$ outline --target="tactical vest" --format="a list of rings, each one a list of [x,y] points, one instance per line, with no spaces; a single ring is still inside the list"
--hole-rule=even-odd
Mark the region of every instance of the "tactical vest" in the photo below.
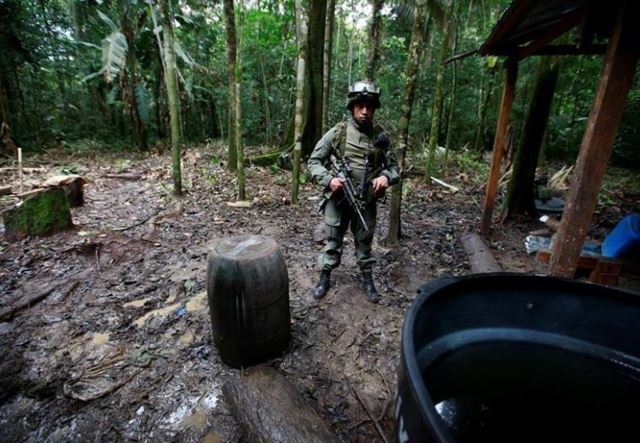
[[[375,171],[379,172],[385,166],[386,152],[386,148],[376,147],[375,142],[380,134],[385,131],[377,124],[374,125],[371,137],[359,131],[351,125],[345,120],[339,124],[337,140],[337,144],[335,148],[339,156],[348,158],[350,164],[354,170],[355,174],[355,178],[359,179],[365,168],[365,164],[368,156],[368,162],[367,169],[369,174]]]

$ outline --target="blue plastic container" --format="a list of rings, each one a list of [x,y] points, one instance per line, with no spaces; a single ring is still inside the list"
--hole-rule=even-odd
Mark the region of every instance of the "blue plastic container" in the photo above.
[[[633,214],[622,219],[605,239],[602,245],[602,254],[608,257],[632,259],[640,259],[640,214]]]

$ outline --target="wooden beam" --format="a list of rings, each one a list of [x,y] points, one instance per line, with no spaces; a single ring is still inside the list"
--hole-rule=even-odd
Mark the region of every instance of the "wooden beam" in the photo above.
[[[509,124],[509,116],[515,95],[515,89],[517,77],[517,62],[510,59],[505,64],[506,75],[501,104],[494,143],[492,161],[486,191],[480,229],[481,234],[487,234],[490,227],[494,206],[500,172],[500,167],[505,147],[507,129]]]
[[[481,55],[489,55],[490,48],[514,30],[521,22],[529,11],[537,2],[537,0],[519,0],[512,3],[495,26],[492,33],[481,47],[479,51]]]
[[[519,61],[533,54],[546,46],[554,40],[579,24],[584,15],[584,10],[580,9],[567,16],[563,16],[561,20],[550,27],[543,34],[539,36],[527,45],[518,49],[516,60]]]
[[[638,53],[627,33],[637,32],[630,20],[633,16],[626,8],[622,7],[610,38],[604,59],[598,86],[585,131],[575,169],[573,182],[570,189],[559,229],[553,247],[550,268],[551,275],[570,277],[574,275],[581,249],[589,230],[598,192],[602,183],[619,123],[622,117],[638,60]]]

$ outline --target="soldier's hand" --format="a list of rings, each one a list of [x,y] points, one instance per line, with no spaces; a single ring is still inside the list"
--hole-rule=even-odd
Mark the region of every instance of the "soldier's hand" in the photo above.
[[[338,177],[334,177],[330,182],[329,185],[330,189],[334,192],[335,192],[343,188],[344,183],[344,179]]]
[[[375,195],[377,196],[382,194],[389,186],[389,180],[387,176],[381,175],[373,180],[372,183],[374,194]]]

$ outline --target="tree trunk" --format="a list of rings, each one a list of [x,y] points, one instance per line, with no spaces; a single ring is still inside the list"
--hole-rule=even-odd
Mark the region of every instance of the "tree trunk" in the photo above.
[[[446,149],[444,159],[444,175],[447,175],[449,155],[452,146],[452,137],[454,122],[454,114],[456,93],[457,81],[457,61],[452,61],[452,77],[451,90],[449,104],[449,110],[445,143],[445,147]],[[454,29],[455,34],[455,38],[453,50],[453,54],[455,54],[457,50],[459,33],[457,29]],[[456,26],[455,21],[452,25]]]
[[[240,49],[242,45],[242,3],[239,3],[238,19],[239,23],[237,35],[238,35],[238,46],[236,54],[235,73],[235,120],[234,124],[235,144],[237,159],[237,173],[238,195],[238,199],[242,201],[246,199],[245,175],[244,168],[244,152],[242,139],[241,118],[241,87],[242,67],[240,55]]]
[[[174,40],[172,24],[172,15],[169,9],[168,0],[160,0],[159,3],[163,24],[163,30],[165,65],[165,81],[169,108],[171,133],[172,155],[172,171],[174,186],[174,193],[182,196],[181,163],[180,134],[179,99],[177,91],[175,64],[175,57]]]
[[[426,1],[416,4],[416,8],[409,50],[409,55],[406,63],[405,72],[406,79],[404,89],[403,103],[401,108],[402,114],[398,123],[398,147],[396,151],[401,174],[400,182],[392,188],[392,194],[390,206],[390,215],[389,230],[386,243],[390,246],[398,246],[401,233],[401,209],[402,191],[405,159],[408,141],[408,131],[412,113],[412,107],[415,95],[418,63],[420,59],[420,55],[423,44],[425,33],[423,29],[426,15]]]
[[[235,115],[236,101],[236,85],[237,38],[236,34],[235,19],[234,4],[233,0],[223,0],[226,29],[227,47],[228,79],[229,100],[228,109],[228,124],[229,130],[228,137],[229,143],[227,163],[228,170],[236,170],[238,162],[237,153],[235,129],[236,119]]]
[[[504,204],[505,212],[505,219],[513,215],[520,214],[535,215],[536,211],[534,201],[534,182],[538,156],[540,151],[549,115],[558,76],[559,64],[557,60],[550,62],[547,58],[543,58],[539,64],[535,87],[518,150],[515,155],[513,170]]]
[[[428,149],[428,157],[426,167],[426,173],[427,177],[431,176],[438,142],[444,92],[444,61],[446,60],[449,46],[451,14],[453,6],[453,0],[449,0],[449,4],[446,5],[445,14],[443,18],[442,35],[442,39],[437,67],[436,86],[436,92],[433,107]]]
[[[292,186],[292,204],[298,204],[299,179],[302,149],[302,130],[304,102],[304,89],[306,49],[308,31],[306,17],[300,0],[295,1],[297,30],[298,50],[296,85],[296,97],[294,125],[294,150],[293,163]]]
[[[484,150],[484,136],[486,117],[488,106],[492,93],[495,77],[495,67],[490,67],[489,78],[487,83],[486,90],[480,103],[479,114],[479,120],[474,147],[475,151],[481,154]]]
[[[327,12],[325,20],[324,48],[323,71],[323,91],[322,108],[323,112],[321,133],[324,134],[329,128],[329,106],[331,86],[331,73],[333,33],[335,8],[335,0],[327,0]]]
[[[313,150],[315,144],[321,136],[323,111],[322,107],[323,87],[324,29],[326,14],[326,0],[310,0],[308,4],[308,35],[306,55],[305,84],[305,116],[302,134],[302,150],[304,155],[309,155]]]
[[[122,20],[122,32],[126,38],[128,47],[132,50],[127,51],[126,70],[123,72],[124,82],[122,90],[123,95],[123,99],[127,105],[137,143],[141,150],[148,150],[148,143],[146,127],[140,115],[139,108],[139,104],[136,95],[136,90],[138,82],[137,73],[137,69],[138,63],[133,48],[135,47],[134,36],[134,30],[129,22],[128,12],[128,7],[124,13]]]
[[[382,23],[381,12],[384,0],[371,0],[372,8],[372,18],[368,33],[368,37],[369,49],[366,76],[369,80],[374,81],[380,56],[380,49],[381,31]]]

